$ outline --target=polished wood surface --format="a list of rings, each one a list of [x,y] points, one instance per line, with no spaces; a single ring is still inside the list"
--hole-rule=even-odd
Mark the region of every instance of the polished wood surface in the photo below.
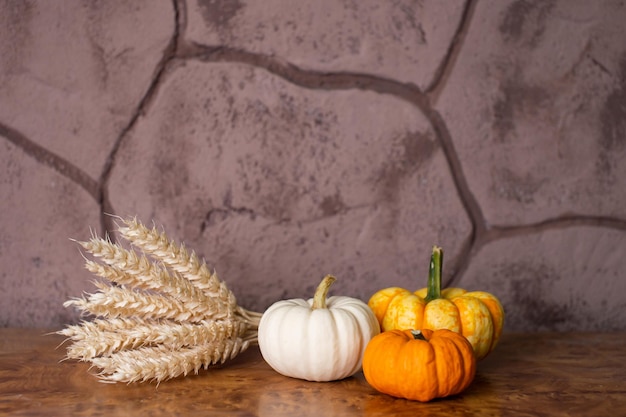
[[[240,416],[585,416],[626,416],[626,333],[584,334],[505,334],[496,350],[478,365],[477,375],[471,386],[461,395],[425,403],[393,398],[372,389],[361,373],[342,381],[323,383],[308,382],[285,377],[274,372],[263,360],[257,347],[252,348],[227,364],[190,376],[157,384],[107,384],[99,382],[86,363],[63,361],[64,353],[63,339],[42,330],[0,329],[0,415],[31,416],[39,415],[52,416],[188,416],[217,415]]]

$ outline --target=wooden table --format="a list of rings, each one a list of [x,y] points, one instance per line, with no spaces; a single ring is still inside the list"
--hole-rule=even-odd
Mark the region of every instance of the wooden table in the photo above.
[[[157,384],[103,384],[89,372],[89,364],[62,360],[65,352],[60,335],[44,335],[47,331],[28,329],[0,329],[0,415],[31,416],[37,415],[54,416],[188,416],[217,415],[242,416],[475,416],[626,416],[626,333],[578,334],[505,334],[496,350],[479,364],[476,378],[470,387],[460,395],[427,403],[422,403],[393,398],[377,392],[370,387],[362,374],[337,382],[315,383],[288,378],[276,373],[265,363],[255,346],[231,362],[198,374]]]

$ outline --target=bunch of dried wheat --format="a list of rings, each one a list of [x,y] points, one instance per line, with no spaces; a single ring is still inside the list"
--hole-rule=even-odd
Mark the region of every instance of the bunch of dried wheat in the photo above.
[[[65,328],[57,333],[67,336],[72,343],[67,350],[67,358],[89,361],[101,370],[98,375],[106,382],[161,381],[190,373],[233,358],[257,341],[257,330],[261,314],[249,311],[237,305],[235,297],[225,284],[192,252],[188,252],[183,245],[178,245],[154,227],[149,229],[135,219],[120,219],[119,234],[131,244],[130,250],[94,235],[88,242],[77,242],[100,262],[86,260],[86,269],[105,280],[95,282],[99,292],[67,301],[64,305],[78,308],[81,312],[98,318]]]

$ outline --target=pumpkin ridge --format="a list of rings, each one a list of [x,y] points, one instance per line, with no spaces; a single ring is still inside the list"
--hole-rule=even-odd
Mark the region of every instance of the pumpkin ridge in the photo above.
[[[455,338],[449,338],[442,335],[441,338],[433,341],[433,345],[438,347],[436,348],[437,356],[442,358],[445,369],[442,367],[438,367],[438,379],[439,383],[438,392],[438,396],[443,397],[448,396],[460,391],[463,385],[465,378],[465,369],[461,360],[451,360],[448,358],[462,358],[462,351],[458,348]],[[452,367],[457,369],[452,369],[451,373],[449,368]],[[447,382],[442,386],[441,381]],[[461,374],[455,377],[456,372]],[[442,363],[438,361],[437,364]]]
[[[394,358],[394,363],[401,359],[400,372],[396,372],[393,374],[394,378],[392,379],[393,383],[391,391],[404,398],[409,398],[414,390],[419,390],[419,382],[415,381],[416,376],[412,372],[412,363],[407,363],[409,359],[419,356],[413,351],[415,350],[411,344],[412,335],[410,339],[408,337],[402,341]],[[407,385],[407,374],[410,375],[409,380]]]
[[[338,368],[336,353],[332,341],[337,342],[336,324],[330,310],[326,308],[320,308],[308,311],[309,314],[306,325],[307,332],[306,341],[315,341],[312,343],[302,343],[303,351],[302,358],[305,360],[301,361],[306,364],[308,375],[316,373],[322,368],[319,362],[330,363],[333,365],[326,368],[329,373]],[[329,377],[321,374],[319,380],[325,380]]]
[[[367,345],[371,339],[380,333],[377,321],[375,319],[368,306],[361,302],[362,303],[344,303],[345,306],[343,310],[351,319],[353,323],[355,331],[364,334],[369,331],[369,336],[366,341],[364,338],[358,338],[358,348],[359,356],[356,362],[354,372],[357,372],[362,366],[362,361],[364,352]],[[371,320],[361,320],[366,317]]]
[[[311,370],[308,359],[309,353],[308,344],[303,343],[304,348],[297,356],[291,353],[291,349],[289,347],[290,343],[286,342],[281,344],[280,354],[277,359],[282,365],[283,372],[292,377],[296,376],[292,369],[296,364],[304,362],[305,374],[310,376]],[[289,323],[288,328],[292,328],[292,322],[296,323],[309,322],[311,317],[312,310],[301,309],[296,306],[289,306],[287,311],[283,311],[284,317],[281,318],[281,325],[278,334],[279,338],[285,331],[285,322]],[[309,329],[305,326],[300,326],[300,329],[293,329],[287,332],[289,336],[297,340],[306,340],[309,336]],[[289,358],[290,362],[284,363],[285,358]],[[308,358],[303,361],[302,358]],[[299,316],[296,318],[296,313]]]
[[[420,343],[422,351],[422,355],[428,355],[428,359],[424,363],[422,367],[425,374],[420,378],[422,383],[420,385],[422,394],[421,395],[423,401],[428,401],[439,396],[438,394],[439,386],[439,382],[437,374],[437,361],[436,352],[431,342],[434,337],[433,336],[429,337],[425,335],[426,340]]]
[[[469,357],[472,359],[463,361],[463,374],[462,385],[458,388],[457,393],[462,391],[466,389],[471,383],[475,377],[476,369],[476,359],[474,350],[472,346],[467,339],[462,337],[460,338],[454,338],[453,340],[456,348],[464,358]]]
[[[376,317],[378,322],[382,323],[383,318],[387,313],[389,306],[391,302],[395,297],[409,291],[405,289],[398,287],[388,287],[390,288],[383,289],[372,295],[370,299],[367,304],[371,309]]]
[[[434,365],[436,373],[433,383],[436,383],[436,397],[440,397],[445,396],[445,393],[450,390],[446,383],[450,380],[448,369],[450,357],[447,347],[443,344],[438,342],[442,339],[435,337],[429,341],[434,354]]]
[[[345,363],[346,359],[343,354],[350,347],[345,345],[343,337],[339,337],[340,335],[338,325],[338,321],[335,312],[340,310],[332,309],[328,308],[327,310],[329,318],[329,326],[331,329],[332,336],[332,340],[335,340],[337,345],[334,350],[334,354],[332,358],[326,358],[333,361],[333,368],[337,368],[337,362],[341,363]],[[339,377],[343,378],[343,374]]]
[[[503,307],[497,298],[491,294],[483,291],[474,291],[467,294],[480,300],[484,304],[488,311],[493,325],[493,332],[491,344],[489,350],[493,350],[498,342],[502,332],[504,315]]]

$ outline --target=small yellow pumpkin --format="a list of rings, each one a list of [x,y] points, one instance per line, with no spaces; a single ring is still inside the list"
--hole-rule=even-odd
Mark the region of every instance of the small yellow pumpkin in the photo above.
[[[448,329],[461,334],[470,342],[478,359],[483,359],[494,349],[500,337],[504,323],[504,310],[499,300],[492,294],[481,291],[469,292],[460,288],[450,288],[441,290],[441,274],[443,258],[443,250],[439,247],[434,245],[430,263],[428,286],[414,292],[398,287],[392,287],[381,290],[372,295],[368,303],[380,324],[382,331],[397,329]]]
[[[471,344],[460,334],[445,329],[437,330],[422,329],[424,330],[393,330],[381,333],[373,338],[366,348],[363,359],[363,373],[369,384],[377,390],[392,396],[425,402],[437,398],[441,398],[460,393],[470,385],[474,378],[476,370],[476,361]]]

